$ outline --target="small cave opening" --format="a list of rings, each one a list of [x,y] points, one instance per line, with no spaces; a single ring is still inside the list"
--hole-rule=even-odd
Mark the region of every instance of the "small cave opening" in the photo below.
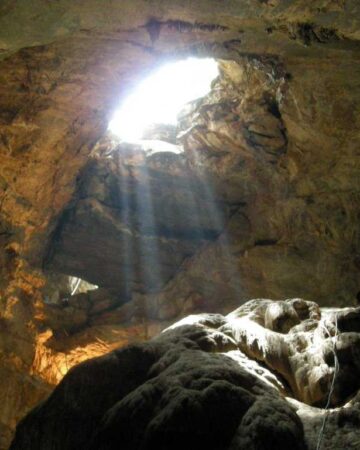
[[[48,305],[57,305],[61,304],[66,305],[69,303],[69,299],[75,295],[82,294],[98,289],[100,287],[78,277],[54,272],[46,272],[46,283],[43,288],[42,291],[44,303]]]
[[[168,62],[150,72],[133,90],[123,101],[120,108],[116,110],[109,124],[109,130],[121,140],[130,143],[135,143],[140,140],[149,140],[157,128],[160,133],[161,129],[171,135],[171,126],[175,127],[178,120],[178,115],[187,103],[205,96],[211,89],[211,83],[219,74],[217,62],[211,58],[198,58],[190,57],[186,59]]]

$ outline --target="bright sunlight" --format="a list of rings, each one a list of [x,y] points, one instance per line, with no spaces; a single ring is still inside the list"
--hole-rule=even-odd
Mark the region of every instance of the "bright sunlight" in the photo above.
[[[176,124],[178,114],[184,105],[191,101],[204,96],[210,91],[211,83],[218,75],[218,67],[215,60],[208,58],[202,59],[188,58],[188,59],[166,64],[155,71],[139,85],[137,89],[125,100],[121,108],[115,112],[114,116],[109,125],[109,130],[123,140],[129,142],[133,142],[141,139],[144,131],[150,124]]]

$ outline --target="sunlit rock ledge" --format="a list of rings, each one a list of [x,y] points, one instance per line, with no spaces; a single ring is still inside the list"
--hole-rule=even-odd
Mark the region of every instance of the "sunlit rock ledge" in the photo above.
[[[34,409],[18,426],[11,450],[90,449],[94,450],[117,449],[189,449],[204,448],[217,450],[226,449],[307,449],[314,450],[320,441],[325,449],[359,448],[360,400],[360,308],[329,309],[323,314],[316,303],[297,298],[283,301],[251,300],[226,316],[215,314],[192,315],[176,323],[148,342],[118,349],[98,358],[89,360],[71,369],[47,400]]]

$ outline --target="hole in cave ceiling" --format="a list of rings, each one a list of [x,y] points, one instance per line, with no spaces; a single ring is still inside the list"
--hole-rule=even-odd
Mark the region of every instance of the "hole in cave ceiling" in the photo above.
[[[199,59],[195,58],[189,58],[184,60],[168,63],[158,68],[142,81],[138,86],[125,100],[121,106],[114,114],[109,124],[109,131],[122,141],[129,143],[136,143],[141,145],[145,151],[153,150],[157,152],[170,151],[179,154],[182,150],[180,146],[172,144],[161,137],[166,134],[176,129],[178,115],[186,104],[204,96],[210,91],[212,81],[219,75],[218,66],[215,60],[210,58]],[[160,138],[155,136],[160,132]]]
[[[183,149],[177,137],[183,115],[189,113],[214,87],[214,82],[219,76],[218,62],[211,58],[187,58],[159,66],[132,91],[115,113],[109,124],[109,134],[99,141],[99,159],[95,158],[81,184],[81,191],[74,207],[65,212],[56,232],[56,238],[52,243],[51,256],[47,265],[48,269],[56,273],[80,278],[103,289],[110,290],[123,299],[131,298],[133,292],[157,292],[176,272],[184,259],[192,255],[203,243],[216,239],[224,228],[224,222],[228,212],[225,203],[219,200],[206,180],[183,175],[181,163],[171,166],[173,161],[178,161],[178,155],[164,155],[164,153],[182,153]],[[145,151],[144,160],[156,153],[162,153],[160,160],[153,159],[148,163],[141,164],[142,158],[131,157]],[[137,172],[128,171],[128,164],[141,167]],[[81,291],[70,289],[70,296]],[[123,167],[118,156],[126,163]]]

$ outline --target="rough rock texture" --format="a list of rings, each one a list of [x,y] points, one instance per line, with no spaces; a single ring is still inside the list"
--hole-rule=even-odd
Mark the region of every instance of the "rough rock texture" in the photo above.
[[[14,425],[75,363],[128,342],[147,339],[171,320],[195,311],[228,311],[241,300],[258,297],[275,298],[303,297],[317,299],[321,305],[354,305],[359,291],[359,99],[360,6],[358,0],[235,0],[224,3],[208,0],[193,1],[90,1],[4,0],[0,6],[0,372],[13,375],[0,377],[0,447],[6,448]],[[62,289],[53,289],[43,269],[49,251],[60,228],[69,232],[73,222],[64,220],[64,211],[83,213],[87,200],[77,197],[90,159],[118,102],[148,71],[170,57],[175,58],[191,56],[213,56],[222,61],[222,76],[211,95],[183,115],[180,126],[190,177],[209,189],[206,197],[215,196],[226,211],[223,230],[191,245],[178,235],[175,248],[179,250],[164,277],[165,287],[154,283],[144,286],[134,270],[132,300],[126,288],[118,299],[116,292],[108,292],[95,313],[87,294],[62,303]],[[92,224],[99,217],[99,230],[114,223],[113,216],[105,216],[103,204],[99,215],[82,216]],[[71,261],[61,261],[69,273],[85,273],[84,265],[74,268]],[[164,154],[155,165],[158,172],[169,166]],[[57,300],[55,305],[46,304],[50,291]],[[98,245],[89,256],[101,256]],[[140,165],[129,157],[128,168]],[[117,237],[122,230],[114,226],[111,230]],[[172,162],[166,172],[173,178]],[[108,239],[106,249],[112,250]]]
[[[330,411],[332,418],[326,431],[327,449],[346,448],[336,446],[338,429],[348,425],[354,438],[353,443],[360,439],[358,427],[359,410],[355,395],[360,386],[349,381],[349,376],[358,380],[360,373],[358,342],[360,338],[360,309],[347,309],[328,313],[322,318],[317,304],[299,299],[282,301],[252,300],[225,317],[219,314],[190,316],[177,323],[149,342],[124,348],[81,364],[70,371],[45,403],[38,406],[19,425],[11,449],[67,449],[84,448],[95,449],[156,449],[208,448],[213,449],[306,449],[302,423],[290,404],[294,404],[298,411],[307,409],[305,404],[284,398],[286,394],[310,403],[324,403],[329,394],[335,358],[328,358],[331,347],[339,362],[339,368],[331,401],[333,405],[341,405],[353,397],[346,407]],[[300,413],[305,428],[308,450],[316,447],[317,437],[314,431],[314,418],[308,419]]]
[[[120,146],[113,151],[113,157],[94,161],[83,176],[76,207],[66,212],[61,222],[55,238],[58,242],[52,247],[51,269],[59,272],[75,274],[94,283],[114,290],[125,299],[134,291],[143,292],[161,288],[168,280],[172,278],[185,258],[193,255],[204,243],[215,239],[222,231],[227,211],[227,205],[219,202],[216,198],[206,198],[205,186],[189,174],[183,157],[171,154],[150,155],[146,160],[140,152],[131,151],[127,159],[124,147]],[[215,210],[217,221],[213,220]]]
[[[353,135],[358,135],[359,125],[356,118],[344,119],[339,129],[339,118],[334,98],[325,100],[328,91],[340,89],[349,100],[349,111],[360,106],[354,99],[359,74],[355,75],[353,88],[349,76],[350,66],[331,71],[327,63],[321,68],[304,65],[301,69],[290,62],[284,67],[273,61],[249,61],[245,58],[240,66],[233,63],[223,65],[223,78],[210,95],[196,104],[180,123],[184,130],[181,138],[192,169],[206,179],[210,190],[223,197],[236,210],[217,242],[200,250],[168,285],[169,299],[177,292],[182,292],[185,299],[192,291],[209,300],[231,297],[230,287],[241,299],[253,296],[267,296],[274,298],[299,295],[309,298],[315,298],[322,304],[354,304],[359,285],[358,253],[359,239],[356,222],[358,214],[358,184],[359,161]],[[314,114],[308,114],[308,97],[312,91],[314,98]],[[334,143],[342,141],[343,149],[340,153]],[[321,173],[322,164],[329,168]],[[330,170],[331,160],[336,161]],[[302,103],[304,112],[300,113]]]
[[[353,308],[342,310],[320,320],[321,315],[317,304],[299,299],[294,299],[283,302],[261,301],[253,301],[242,306],[228,316],[231,328],[240,349],[250,357],[265,362],[267,366],[284,378],[290,387],[295,397],[305,403],[312,405],[325,406],[328,400],[330,386],[335,370],[335,353],[340,365],[334,385],[334,390],[330,400],[330,405],[335,406],[342,403],[359,389],[359,373],[357,351],[360,337],[358,333],[360,310]]]
[[[64,449],[79,448],[109,449],[121,447],[126,448],[196,448],[203,446],[210,448],[241,448],[245,443],[258,449],[267,448],[268,433],[272,431],[277,448],[286,448],[290,445],[298,449],[303,448],[301,423],[288,405],[276,395],[276,391],[228,357],[219,353],[227,349],[235,349],[236,345],[229,337],[206,326],[186,325],[168,332],[149,343],[120,350],[77,367],[68,374],[46,403],[29,415],[19,427],[18,434],[11,448],[48,449],[60,447]],[[202,320],[217,329],[225,321],[222,316]],[[277,416],[277,421],[269,420],[269,413]],[[38,426],[44,427],[45,433],[39,431]],[[256,421],[251,420],[254,413],[258,417]]]
[[[63,217],[52,245],[52,269],[85,278],[131,297],[131,292],[157,291],[168,282],[160,298],[170,292],[167,301],[172,303],[176,293],[179,310],[189,296],[203,297],[215,305],[219,297],[226,299],[227,304],[256,295],[276,298],[298,295],[316,299],[323,304],[355,304],[359,283],[358,255],[359,239],[356,223],[358,212],[358,156],[352,133],[344,136],[343,151],[331,150],[332,142],[344,134],[344,127],[336,128],[337,116],[327,118],[329,105],[316,107],[318,124],[316,141],[311,139],[310,126],[314,127],[314,118],[304,116],[294,130],[293,122],[297,113],[291,100],[295,95],[298,103],[305,92],[294,85],[291,63],[287,67],[275,58],[244,57],[236,62],[220,62],[221,74],[209,95],[188,106],[181,115],[178,138],[184,147],[184,154],[150,153],[124,145],[99,144],[106,159],[99,158],[82,176],[77,202]],[[318,167],[329,164],[328,160],[331,155],[338,161],[333,170],[319,177],[305,161],[296,155],[300,147],[309,148],[318,148],[313,163]],[[325,84],[337,83],[337,90],[344,77],[329,75],[327,66],[317,69],[317,79],[323,75]],[[342,94],[355,95],[347,79]],[[332,138],[324,134],[332,125]],[[304,133],[308,142],[302,142]],[[350,127],[359,127],[353,122]]]
[[[323,435],[322,444],[321,448],[330,449],[360,449],[359,428],[359,410],[360,406],[359,399],[359,395],[357,395],[342,408],[336,408],[326,411],[300,403],[293,399],[287,399],[296,409],[297,413],[303,422],[305,437],[309,448],[315,448],[314,443],[319,441],[319,435],[325,419],[326,421],[326,431]]]

